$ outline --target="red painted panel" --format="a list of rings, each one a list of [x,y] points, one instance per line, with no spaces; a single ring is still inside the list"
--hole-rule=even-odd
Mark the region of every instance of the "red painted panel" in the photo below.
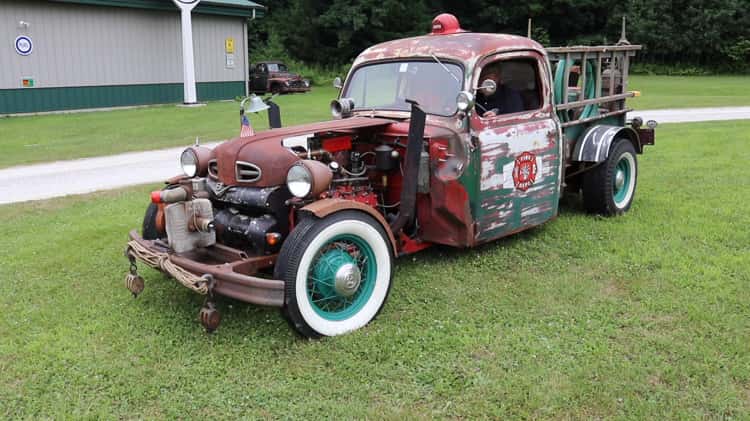
[[[342,136],[338,137],[335,137],[322,140],[322,148],[332,153],[341,151],[352,150],[352,140],[350,136]]]

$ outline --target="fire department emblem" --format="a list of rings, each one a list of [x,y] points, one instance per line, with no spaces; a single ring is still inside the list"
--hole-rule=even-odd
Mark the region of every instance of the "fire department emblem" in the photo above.
[[[524,152],[516,158],[514,167],[512,173],[515,188],[522,191],[525,191],[533,185],[536,179],[537,173],[537,160],[535,155],[529,152]]]

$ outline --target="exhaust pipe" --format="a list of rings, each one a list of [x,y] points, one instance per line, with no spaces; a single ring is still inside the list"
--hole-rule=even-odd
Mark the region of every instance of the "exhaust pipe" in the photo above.
[[[416,196],[417,192],[419,168],[421,154],[423,150],[423,143],[426,117],[426,113],[420,108],[418,103],[410,100],[405,100],[411,104],[411,111],[403,180],[400,203],[399,212],[395,219],[391,224],[391,229],[395,236],[406,226],[412,223],[415,215]]]
[[[281,128],[282,126],[280,109],[278,105],[274,102],[269,99],[265,102],[269,106],[268,113],[268,118],[269,128],[274,129]]]

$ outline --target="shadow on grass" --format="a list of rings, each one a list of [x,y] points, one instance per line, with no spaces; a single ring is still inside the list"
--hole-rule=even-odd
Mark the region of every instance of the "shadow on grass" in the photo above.
[[[207,297],[190,291],[175,280],[157,271],[145,268],[141,272],[146,281],[146,290],[135,300],[143,313],[143,320],[148,320],[149,325],[144,328],[162,332],[169,331],[171,335],[183,336],[178,341],[196,341],[196,331],[201,333],[209,342],[220,342],[224,345],[245,347],[248,337],[271,335],[285,342],[303,340],[286,321],[280,309],[254,305],[219,295],[215,301],[222,317],[221,326],[212,334],[205,333],[197,316]],[[423,271],[424,266],[438,266],[446,263],[460,267],[473,259],[492,259],[500,249],[511,248],[518,250],[526,250],[534,247],[534,242],[544,241],[544,236],[549,234],[548,227],[562,219],[583,215],[580,197],[571,194],[562,200],[558,217],[546,223],[507,237],[488,242],[472,248],[461,249],[448,246],[437,245],[415,254],[395,259],[396,271],[390,297],[409,294],[403,288],[424,288],[424,286],[400,281],[408,279],[411,273]],[[524,266],[528,259],[523,253],[511,253],[504,256],[504,265],[515,268]],[[394,304],[393,299],[389,299],[384,308]],[[175,329],[175,324],[181,324],[182,328]],[[127,266],[123,261],[123,275]],[[122,294],[126,296],[127,292],[123,287]]]

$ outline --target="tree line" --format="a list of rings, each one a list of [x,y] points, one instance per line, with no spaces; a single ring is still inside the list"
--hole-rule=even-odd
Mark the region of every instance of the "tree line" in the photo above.
[[[525,1],[495,0],[276,0],[264,2],[268,10],[264,18],[251,22],[251,55],[278,55],[318,66],[341,66],[350,62],[362,50],[376,43],[398,38],[428,33],[432,18],[443,11],[456,14],[465,29],[477,32],[496,32],[526,35],[528,18],[533,22],[532,38],[547,46],[614,43],[619,39],[622,16],[627,17],[627,37],[631,42],[644,45],[644,50],[639,56],[639,62],[669,68],[690,67],[722,72],[746,72],[750,70],[750,0],[529,0]]]

